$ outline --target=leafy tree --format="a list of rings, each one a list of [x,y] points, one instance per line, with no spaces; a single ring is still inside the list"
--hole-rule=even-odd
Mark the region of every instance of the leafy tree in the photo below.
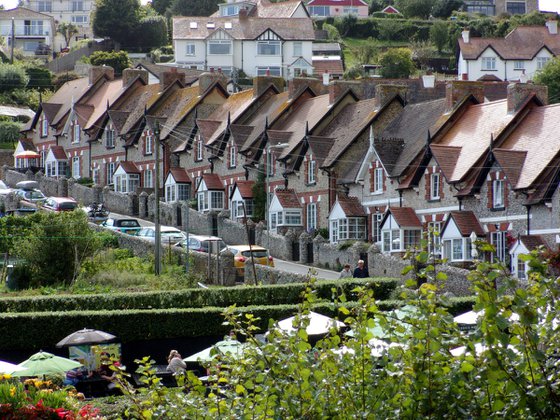
[[[381,55],[379,63],[382,66],[381,73],[384,78],[407,78],[416,70],[412,57],[412,53],[410,49],[404,48],[397,48],[395,49],[391,49]]]
[[[371,0],[370,4],[369,5],[369,14],[370,14],[381,11],[386,7],[385,1],[383,0]]]
[[[63,37],[65,41],[66,48],[68,48],[70,44],[70,42],[73,36],[79,33],[78,27],[72,23],[67,22],[63,22],[59,24],[57,28],[57,32],[61,34]]]
[[[449,28],[447,22],[440,20],[435,21],[430,29],[430,40],[436,47],[438,53],[441,53],[449,41]]]
[[[337,28],[333,25],[326,23],[324,23],[322,27],[323,30],[327,31],[328,40],[339,41],[341,38],[340,34]]]
[[[220,0],[172,0],[172,4],[170,10],[172,15],[193,16],[208,16],[212,14],[218,10],[218,4],[224,2]]]
[[[29,78],[29,81],[27,86],[28,90],[30,88],[42,90],[53,89],[52,80],[53,74],[47,69],[43,66],[38,66],[30,64],[25,65],[25,71]]]
[[[536,83],[546,85],[548,88],[548,94],[550,103],[560,103],[560,58],[554,58],[547,63],[542,70],[537,73],[534,79]]]
[[[88,227],[87,216],[82,212],[46,213],[41,212],[29,217],[30,225],[24,230],[10,232],[17,237],[14,244],[15,254],[24,261],[31,271],[31,286],[69,284],[76,279],[81,265],[85,258],[92,256],[99,249],[99,241],[96,233]]]
[[[341,19],[339,18],[335,18],[338,20],[340,19],[340,23],[336,25],[339,29],[339,31],[343,37],[350,36],[353,32],[358,22],[357,16],[350,14],[346,15]]]
[[[432,11],[432,15],[437,18],[446,18],[450,17],[453,12],[461,9],[464,4],[464,0],[436,0],[433,6]]]
[[[392,40],[399,39],[399,34],[403,28],[403,23],[393,19],[381,19],[378,24],[379,39],[387,41]]]
[[[124,51],[95,51],[88,59],[89,63],[95,66],[100,66],[104,65],[112,67],[114,70],[116,75],[120,75],[124,69],[129,68],[131,64],[128,54]]]
[[[15,144],[20,136],[19,132],[23,126],[19,123],[10,121],[0,121],[0,142],[5,143],[11,143]]]
[[[119,50],[121,44],[127,45],[133,42],[139,22],[139,13],[140,5],[139,0],[96,0],[96,4],[92,16],[92,27],[93,31],[96,36],[107,37],[111,38],[115,43],[115,48]]]
[[[356,58],[359,64],[370,64],[376,57],[378,53],[378,49],[371,39],[367,42],[359,45],[353,51]]]
[[[163,16],[165,15],[167,10],[169,9],[173,2],[172,0],[152,0],[152,6],[158,14],[162,15]]]
[[[417,17],[426,19],[430,16],[433,2],[433,0],[395,0],[395,7],[402,13],[407,17]]]
[[[137,29],[137,44],[139,46],[151,49],[161,47],[159,46],[167,45],[168,41],[168,37],[167,20],[162,16],[149,16],[141,19]]]
[[[29,78],[25,72],[24,68],[18,65],[4,64],[0,63],[0,92],[4,92],[26,87],[29,81]]]

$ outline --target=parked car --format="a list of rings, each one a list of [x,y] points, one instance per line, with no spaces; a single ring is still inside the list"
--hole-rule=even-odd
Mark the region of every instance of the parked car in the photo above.
[[[66,197],[48,197],[42,205],[42,209],[49,211],[57,212],[68,211],[72,211],[77,208],[78,204],[74,199]]]
[[[138,235],[142,227],[137,219],[131,218],[108,218],[100,224],[102,226],[110,230],[111,230],[132,235]]]
[[[207,253],[210,248],[214,254],[223,250],[228,247],[221,238],[215,236],[195,235],[189,234],[188,239],[181,241],[176,244],[176,247],[187,248],[187,241],[188,243],[188,248],[191,250]]]
[[[18,189],[15,193],[17,197],[19,197],[21,201],[24,201],[36,205],[40,205],[44,203],[47,197],[39,190],[34,189],[30,190],[26,189]]]
[[[274,261],[272,256],[270,256],[268,249],[254,245],[250,246],[248,245],[232,245],[227,247],[227,250],[233,253],[234,257],[234,266],[236,269],[236,273],[238,277],[244,278],[245,262],[253,257],[255,263],[269,266],[270,267],[274,267]],[[226,250],[221,251],[225,252]]]
[[[169,244],[173,245],[177,243],[186,239],[186,234],[178,229],[174,227],[166,226],[160,226],[161,238],[161,244]],[[144,227],[139,231],[138,236],[146,240],[151,242],[155,242],[155,225],[150,227]]]

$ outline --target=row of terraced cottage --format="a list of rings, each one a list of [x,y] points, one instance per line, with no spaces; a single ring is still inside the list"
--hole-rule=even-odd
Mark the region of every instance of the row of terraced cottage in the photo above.
[[[194,85],[186,85],[183,73],[172,70],[163,74],[159,84],[150,84],[144,70],[126,69],[122,78],[115,78],[110,67],[93,67],[88,77],[68,82],[47,101],[42,102],[35,117],[23,131],[26,138],[21,140],[15,155],[24,150],[35,150],[40,156],[35,163],[49,177],[87,177],[122,194],[154,191],[156,137],[161,141],[160,189],[166,203],[195,198],[200,213],[228,210],[234,222],[253,215],[253,186],[260,174],[265,174],[270,201],[267,219],[271,233],[310,232],[327,227],[331,244],[352,240],[376,242],[382,253],[401,255],[407,248],[419,244],[424,233],[429,232],[431,252],[461,266],[474,258],[474,239],[488,240],[497,250],[487,258],[508,262],[513,272],[523,278],[527,269],[517,256],[540,245],[555,249],[560,232],[558,189],[560,162],[560,106],[548,104],[546,87],[528,83],[506,83],[455,81],[436,84],[436,88],[423,88],[420,81],[393,81],[367,80],[360,82],[333,81],[327,86],[313,78],[295,78],[284,88],[284,79],[268,76],[255,77],[252,88],[229,95],[225,76],[219,72],[202,73]],[[29,164],[29,160],[16,160],[16,165]]]

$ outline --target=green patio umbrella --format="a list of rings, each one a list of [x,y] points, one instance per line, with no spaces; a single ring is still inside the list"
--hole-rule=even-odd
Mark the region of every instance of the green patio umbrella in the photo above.
[[[186,362],[207,362],[211,361],[218,355],[222,355],[229,354],[235,356],[240,356],[246,346],[246,343],[242,343],[237,340],[233,339],[226,339],[216,343],[212,346],[205,349],[188,357],[183,359]]]
[[[76,361],[62,357],[56,356],[47,352],[40,351],[32,356],[28,359],[16,366],[27,368],[24,370],[16,372],[11,376],[18,376],[29,377],[63,373],[78,367],[82,366],[82,364]]]

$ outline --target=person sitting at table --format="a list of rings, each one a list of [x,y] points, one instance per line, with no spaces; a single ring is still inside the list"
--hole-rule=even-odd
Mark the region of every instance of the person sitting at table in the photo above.
[[[101,364],[97,372],[100,378],[101,378],[108,382],[107,386],[107,390],[112,394],[117,387],[117,376],[115,371],[111,369],[111,365],[118,366],[118,362],[112,363],[109,358],[104,358],[101,360]]]
[[[79,381],[83,379],[84,375],[81,369],[79,368],[75,368],[66,372],[66,376],[64,380],[63,381],[63,385],[67,385],[76,386]]]
[[[171,372],[175,375],[184,374],[186,370],[186,363],[183,361],[181,356],[177,350],[171,350],[171,351],[168,357],[168,362],[167,371]]]

